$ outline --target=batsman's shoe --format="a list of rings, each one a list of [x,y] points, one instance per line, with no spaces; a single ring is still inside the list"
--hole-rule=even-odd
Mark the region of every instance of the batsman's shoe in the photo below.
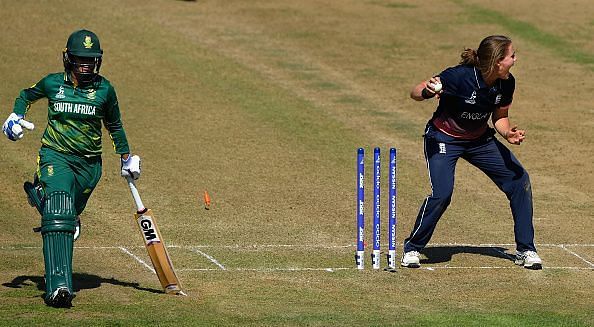
[[[27,200],[31,206],[36,208],[41,215],[43,211],[44,191],[40,183],[33,183],[26,181],[23,186],[24,190],[27,195]]]
[[[60,287],[55,290],[49,297],[46,297],[45,301],[47,305],[58,308],[70,308],[73,297],[73,295],[67,287]]]
[[[76,241],[79,237],[81,233],[81,223],[80,216],[77,215],[76,217],[76,221],[75,230],[73,237],[73,241]]]
[[[516,253],[515,264],[520,265],[524,267],[524,268],[536,270],[542,269],[542,261],[538,254],[534,251],[519,251]]]
[[[402,267],[415,268],[419,268],[420,266],[420,253],[417,251],[408,251],[403,254],[401,261],[401,265]]]

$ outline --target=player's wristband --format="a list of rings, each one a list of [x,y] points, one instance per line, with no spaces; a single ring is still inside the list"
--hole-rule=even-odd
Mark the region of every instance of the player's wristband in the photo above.
[[[422,98],[427,99],[429,99],[435,96],[435,93],[431,93],[427,88],[423,88],[423,89],[421,93]]]

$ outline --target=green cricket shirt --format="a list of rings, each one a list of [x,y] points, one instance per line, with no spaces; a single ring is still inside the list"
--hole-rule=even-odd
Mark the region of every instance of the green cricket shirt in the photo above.
[[[117,154],[129,153],[129,147],[121,119],[119,107],[115,89],[108,80],[101,76],[97,76],[97,81],[88,87],[75,87],[66,73],[54,73],[48,75],[32,86],[21,91],[19,97],[16,99],[13,112],[25,116],[32,103],[44,97],[48,99],[48,123],[41,141],[43,145],[59,152],[86,157],[101,156],[102,146],[101,142],[102,134],[102,122],[108,131],[113,144],[114,149]]]

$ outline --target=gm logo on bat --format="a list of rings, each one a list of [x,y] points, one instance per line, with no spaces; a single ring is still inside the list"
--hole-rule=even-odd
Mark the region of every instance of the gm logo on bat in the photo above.
[[[152,217],[148,216],[142,216],[138,219],[138,223],[145,240],[146,245],[149,245],[153,243],[159,243],[161,242],[157,233],[154,227],[154,224],[152,220]]]

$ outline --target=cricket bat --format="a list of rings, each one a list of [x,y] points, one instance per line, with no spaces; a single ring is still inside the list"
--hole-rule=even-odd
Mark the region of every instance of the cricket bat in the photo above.
[[[129,176],[127,179],[130,190],[137,208],[137,213],[134,214],[134,218],[138,226],[145,243],[146,248],[156,273],[165,293],[177,295],[186,295],[182,290],[180,282],[176,274],[172,263],[156,223],[152,210],[145,207],[141,199],[133,179]]]

